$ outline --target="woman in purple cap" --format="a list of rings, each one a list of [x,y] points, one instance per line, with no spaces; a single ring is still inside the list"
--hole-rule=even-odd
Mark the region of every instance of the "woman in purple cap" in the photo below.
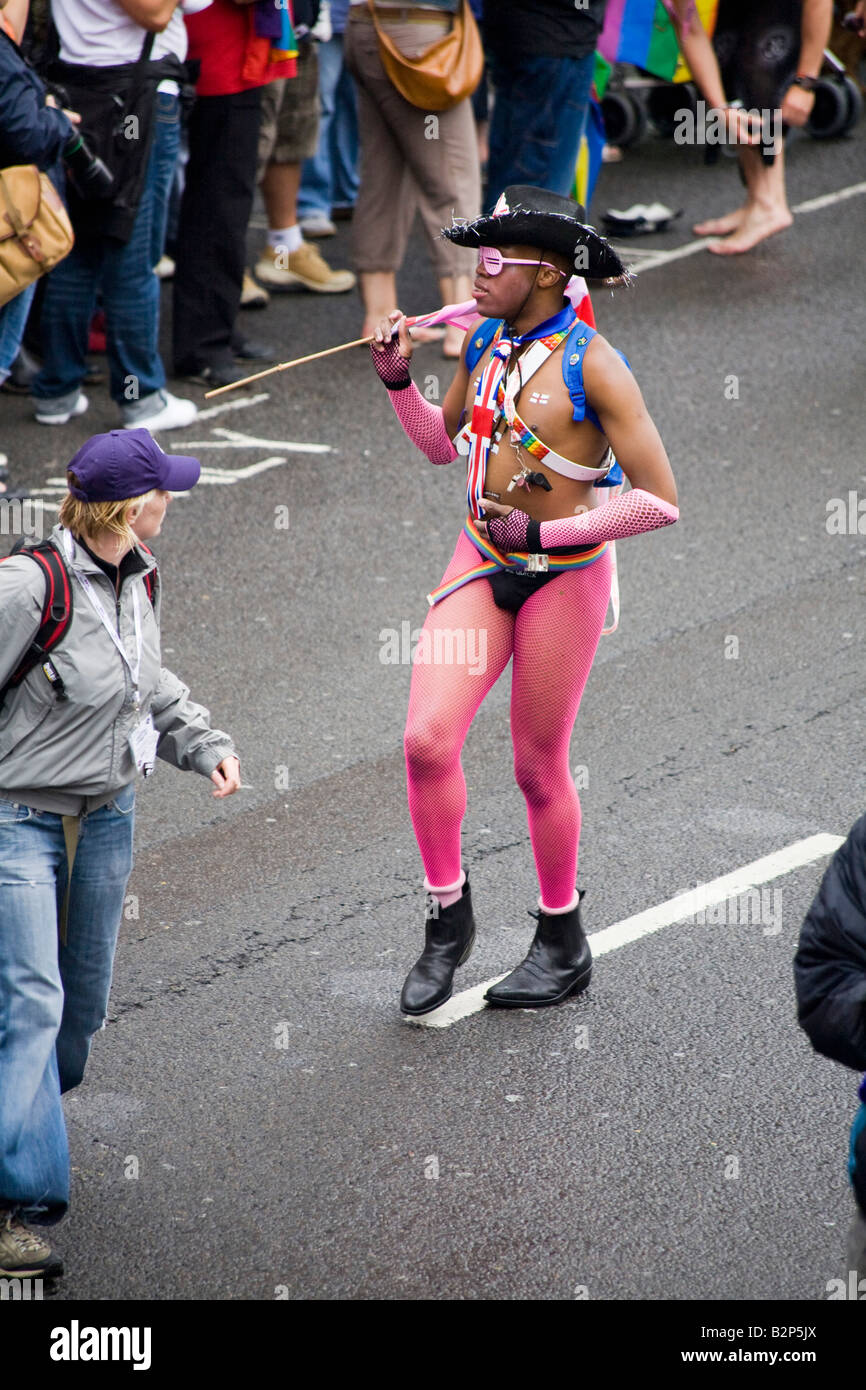
[[[215,797],[227,797],[239,787],[239,762],[230,736],[210,726],[208,711],[190,700],[187,686],[160,664],[160,590],[156,562],[146,543],[159,534],[172,492],[192,488],[201,473],[197,459],[164,454],[145,428],[93,436],[68,465],[69,490],[51,537],[0,562],[0,1278],[55,1277],[63,1265],[42,1236],[27,1227],[54,1225],[68,1208],[70,1169],[61,1095],[82,1081],[92,1037],[105,1018],[117,935],[131,864],[136,777],[151,775],[157,757],[213,780]]]

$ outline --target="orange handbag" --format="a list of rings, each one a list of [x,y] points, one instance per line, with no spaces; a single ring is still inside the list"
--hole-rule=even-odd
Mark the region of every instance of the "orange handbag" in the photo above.
[[[442,111],[454,106],[474,92],[482,76],[484,56],[478,27],[467,0],[462,0],[461,7],[454,16],[454,23],[449,33],[428,48],[416,58],[411,59],[402,54],[380,27],[373,0],[367,0],[376,31],[383,67],[394,86],[410,104],[426,111]]]

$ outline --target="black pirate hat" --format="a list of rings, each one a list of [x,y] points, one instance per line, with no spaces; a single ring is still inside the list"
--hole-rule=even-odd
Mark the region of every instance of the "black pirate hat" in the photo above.
[[[571,260],[577,273],[588,279],[619,282],[627,278],[628,271],[616,251],[594,228],[585,222],[586,212],[577,201],[526,184],[506,187],[492,212],[471,222],[455,221],[451,228],[443,229],[442,235],[457,245],[471,247],[479,246],[526,245],[560,253]]]

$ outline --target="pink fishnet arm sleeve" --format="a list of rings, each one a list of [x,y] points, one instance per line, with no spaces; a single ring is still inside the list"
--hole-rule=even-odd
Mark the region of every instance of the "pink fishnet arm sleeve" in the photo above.
[[[679,511],[677,507],[638,487],[581,515],[542,522],[533,521],[523,510],[514,509],[505,517],[493,517],[487,521],[488,534],[502,554],[512,551],[542,552],[559,547],[593,545],[634,535],[671,524],[678,519]]]
[[[375,369],[385,385],[396,414],[407,436],[435,464],[447,464],[458,456],[446,429],[442,409],[423,398],[409,375],[407,359],[399,353],[396,340],[392,339],[381,350],[371,348]]]
[[[636,488],[588,512],[569,518],[557,519],[540,523],[541,546],[544,550],[565,545],[599,544],[605,541],[621,539],[672,524],[679,518],[679,508],[640,488]]]

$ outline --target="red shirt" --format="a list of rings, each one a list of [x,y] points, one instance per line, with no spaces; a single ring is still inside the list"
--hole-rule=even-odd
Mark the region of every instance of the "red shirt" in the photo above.
[[[271,40],[254,35],[254,4],[239,5],[230,0],[214,0],[208,8],[185,17],[189,40],[188,59],[201,61],[201,68],[195,91],[201,96],[228,95],[264,85],[277,78],[295,77],[296,73],[296,58],[275,62],[270,59]]]

